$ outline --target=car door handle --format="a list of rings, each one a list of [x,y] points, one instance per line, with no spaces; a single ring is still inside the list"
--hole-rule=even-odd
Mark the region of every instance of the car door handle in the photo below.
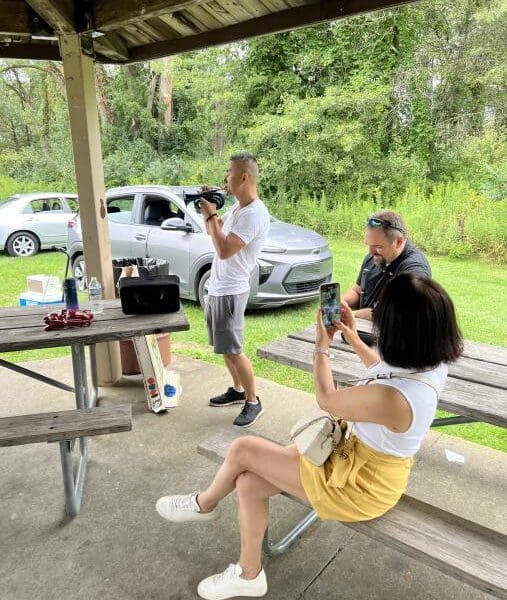
[[[138,234],[134,236],[136,240],[141,241],[146,241],[146,236],[141,234]]]

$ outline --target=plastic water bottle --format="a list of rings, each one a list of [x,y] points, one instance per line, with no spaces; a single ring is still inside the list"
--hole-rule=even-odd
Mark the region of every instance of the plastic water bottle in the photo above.
[[[91,277],[88,286],[88,291],[90,303],[90,308],[93,314],[103,313],[102,296],[102,287],[100,283],[96,277]]]

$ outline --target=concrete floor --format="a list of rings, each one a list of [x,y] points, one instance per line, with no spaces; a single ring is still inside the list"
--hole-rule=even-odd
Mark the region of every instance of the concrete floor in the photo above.
[[[79,517],[69,522],[63,515],[63,497],[58,444],[39,444],[0,449],[0,600],[184,600],[196,598],[196,587],[201,578],[220,571],[237,558],[239,545],[235,497],[225,499],[221,519],[211,523],[174,525],[160,519],[153,507],[159,495],[188,492],[206,486],[217,467],[196,453],[197,443],[231,423],[240,407],[208,408],[207,399],[229,386],[226,369],[177,355],[172,366],[182,373],[183,394],[180,406],[167,414],[155,415],[147,410],[140,377],[125,378],[118,387],[101,389],[101,405],[133,402],[133,432],[93,437],[84,497]],[[291,551],[282,557],[264,560],[270,590],[266,598],[280,600],[349,600],[364,599],[458,600],[486,599],[487,595],[335,522],[317,523]],[[410,484],[411,494],[506,533],[505,494],[507,455],[439,433],[429,434],[417,458]],[[1,375],[0,416],[74,408],[72,395],[3,369]],[[258,378],[258,390],[266,412],[252,430],[285,442],[290,425],[312,404],[312,396]],[[271,536],[282,537],[305,513],[304,509],[280,497],[272,501]],[[71,358],[32,362],[29,367],[72,384]],[[447,462],[445,448],[465,456],[465,464]]]

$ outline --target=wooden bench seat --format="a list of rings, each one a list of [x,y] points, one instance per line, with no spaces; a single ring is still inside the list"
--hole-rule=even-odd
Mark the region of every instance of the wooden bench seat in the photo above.
[[[358,523],[343,523],[348,526],[434,567],[498,598],[507,598],[507,575],[505,569],[507,562],[507,537],[493,530],[481,526],[411,497],[405,495],[394,508],[380,518]],[[248,433],[231,429],[202,442],[197,449],[199,453],[218,463],[223,462],[228,447],[234,438]],[[285,494],[291,500],[302,503],[298,498]]]
[[[461,415],[502,427],[507,427],[507,392],[500,387],[502,380],[498,380],[499,386],[492,386],[482,383],[461,379],[450,375],[439,402],[439,408],[455,414]],[[271,342],[257,351],[258,356],[283,364],[311,372],[313,368],[313,358],[314,338],[308,329],[304,335],[300,332],[284,339]],[[365,369],[357,356],[344,344],[340,341],[334,341],[331,353],[335,356],[330,360],[333,377],[337,383],[347,384],[348,380],[365,376]]]
[[[65,498],[66,514],[72,518],[79,514],[86,474],[88,451],[87,437],[132,430],[132,417],[130,404],[108,407],[95,407],[46,413],[24,415],[0,418],[0,447],[45,442],[59,442]],[[72,454],[74,443],[79,438],[79,458],[76,469],[74,469]]]
[[[126,431],[130,431],[132,427],[131,405],[126,404],[112,407],[98,407],[37,414],[33,414],[0,418],[0,447],[43,442],[53,442],[78,438]]]

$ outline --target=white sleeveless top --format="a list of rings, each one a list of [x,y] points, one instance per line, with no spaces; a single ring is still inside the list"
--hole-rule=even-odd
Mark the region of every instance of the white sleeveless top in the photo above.
[[[408,430],[402,433],[394,432],[380,424],[361,422],[353,422],[351,431],[363,442],[368,446],[385,454],[402,457],[412,456],[418,451],[425,436],[429,429],[434,418],[437,407],[438,399],[436,392],[431,386],[421,381],[396,377],[391,379],[374,379],[368,383],[374,384],[387,385],[395,388],[402,393],[411,408],[412,416],[412,421]],[[441,393],[447,379],[448,365],[443,363],[434,368],[420,373],[425,378],[430,380]],[[378,374],[401,373],[412,374],[413,370],[393,367],[384,362],[380,361],[368,369],[366,378],[374,377]]]

